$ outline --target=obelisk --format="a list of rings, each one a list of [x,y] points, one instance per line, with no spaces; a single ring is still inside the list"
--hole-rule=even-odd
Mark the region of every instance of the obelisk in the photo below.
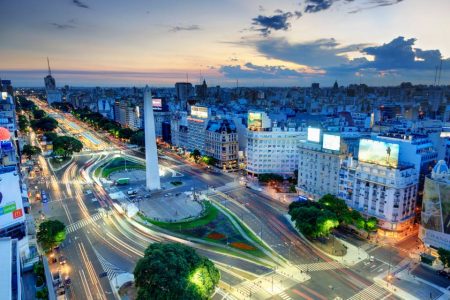
[[[146,167],[146,186],[147,190],[157,190],[161,188],[160,181],[158,159],[156,140],[155,127],[151,90],[147,85],[144,89],[144,119],[145,141]]]

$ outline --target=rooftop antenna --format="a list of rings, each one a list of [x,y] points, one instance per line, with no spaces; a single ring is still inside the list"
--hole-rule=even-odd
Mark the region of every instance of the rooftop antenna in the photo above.
[[[48,68],[48,72],[50,76],[51,74],[51,70],[48,56],[47,58]]]

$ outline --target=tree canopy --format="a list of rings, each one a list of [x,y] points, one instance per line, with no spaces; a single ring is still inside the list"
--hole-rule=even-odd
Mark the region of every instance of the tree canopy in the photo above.
[[[78,140],[72,137],[66,136],[59,136],[53,140],[53,150],[56,155],[61,155],[65,157],[66,158],[70,156],[75,152],[80,152],[83,148],[83,144]]]
[[[215,158],[211,156],[203,156],[201,160],[209,166],[213,166],[217,164],[218,162],[219,161]]]
[[[220,279],[220,273],[210,260],[197,254],[195,250],[182,244],[174,243],[153,243],[145,250],[144,257],[139,260],[136,265],[134,270],[135,282],[138,292],[137,299],[209,299]]]
[[[32,111],[34,119],[40,119],[46,116],[46,112],[40,109],[36,109]]]
[[[258,179],[261,183],[278,182],[283,182],[284,179],[283,178],[281,175],[269,173],[265,173],[267,174],[260,174],[258,175]]]
[[[18,120],[18,122],[19,130],[23,132],[27,131],[28,127],[29,127],[30,123],[28,119],[25,115],[19,115]]]
[[[39,147],[28,145],[30,144],[26,144],[23,146],[22,153],[22,154],[26,156],[29,159],[31,159],[32,156],[35,155],[41,154],[42,151],[41,150]]]
[[[450,263],[450,251],[443,248],[438,248],[438,252],[439,258],[442,263],[443,267],[445,268],[449,267]]]
[[[31,127],[36,131],[42,131],[46,132],[55,130],[57,128],[58,122],[53,118],[47,116],[40,119],[31,121]]]
[[[132,129],[128,128],[123,128],[119,130],[119,134],[118,134],[121,139],[125,139],[127,140],[131,138],[134,133],[134,131]]]
[[[144,146],[145,144],[145,133],[143,130],[139,130],[132,135],[130,139],[130,143],[140,146]]]
[[[193,152],[190,153],[190,157],[192,157],[197,164],[201,156],[201,152],[197,149],[194,149]]]
[[[66,226],[61,221],[57,220],[48,220],[41,223],[38,230],[37,235],[37,240],[41,245],[44,250],[49,250],[58,245],[65,240],[66,236]]]
[[[353,225],[359,229],[365,230],[368,232],[376,230],[378,222],[375,217],[370,217],[366,221],[358,211],[349,209],[344,200],[340,199],[333,195],[327,194],[316,202],[310,201],[302,201],[292,202],[289,207],[289,213],[297,228],[300,231],[307,236],[314,238],[329,235],[332,229],[337,227],[340,225]]]

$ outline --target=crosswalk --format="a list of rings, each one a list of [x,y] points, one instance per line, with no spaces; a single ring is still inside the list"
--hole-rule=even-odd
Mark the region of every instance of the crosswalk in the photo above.
[[[328,270],[336,269],[345,268],[343,265],[337,262],[331,261],[333,262],[324,262],[314,263],[308,264],[296,265],[296,267],[305,272],[321,271]]]
[[[94,250],[97,257],[103,269],[107,274],[108,279],[111,281],[116,277],[121,274],[126,273],[126,271],[124,271],[114,265],[108,261],[95,250]]]
[[[66,230],[67,234],[73,233],[79,229],[84,227],[95,222],[100,219],[106,214],[103,213],[97,213],[89,217],[78,221],[71,224],[66,227]]]
[[[282,298],[284,300],[292,300],[292,298],[288,295],[287,295],[285,291],[282,292],[277,295]]]
[[[372,284],[372,285],[367,287],[351,297],[347,299],[350,300],[372,300],[381,299],[389,295],[390,293],[386,290],[380,286],[376,284]]]

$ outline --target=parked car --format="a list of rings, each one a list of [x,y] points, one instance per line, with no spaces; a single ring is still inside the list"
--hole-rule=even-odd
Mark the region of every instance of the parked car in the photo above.
[[[59,264],[62,265],[63,265],[67,263],[67,259],[66,257],[61,255],[59,258]]]

